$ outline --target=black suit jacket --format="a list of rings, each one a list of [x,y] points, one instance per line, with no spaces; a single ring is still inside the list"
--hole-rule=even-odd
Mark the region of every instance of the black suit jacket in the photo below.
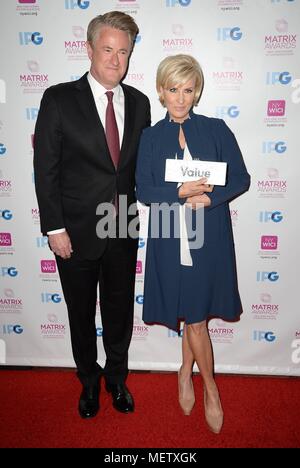
[[[115,193],[127,196],[129,204],[135,202],[135,170],[137,150],[142,129],[150,125],[150,106],[148,98],[135,88],[122,84],[125,99],[124,130],[119,166],[116,172],[110,156],[103,127],[100,120],[86,74],[77,81],[59,84],[48,88],[43,95],[36,125],[34,143],[34,162],[36,191],[40,212],[41,230],[44,235],[49,231],[65,227],[70,236],[74,252],[79,257],[92,259],[99,257],[105,248],[106,240],[97,238],[96,225],[100,218],[96,214],[96,208],[100,203],[113,201]]]

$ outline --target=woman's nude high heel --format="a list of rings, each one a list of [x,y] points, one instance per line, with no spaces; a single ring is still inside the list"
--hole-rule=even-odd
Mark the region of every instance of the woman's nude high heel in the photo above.
[[[204,388],[204,400],[205,418],[209,428],[213,433],[218,434],[219,434],[222,428],[223,424],[223,418],[224,416],[220,400],[220,398],[218,404],[215,408],[208,408],[206,400],[207,396],[205,386]]]
[[[195,403],[195,397],[193,385],[192,376],[191,376],[189,381],[185,382],[182,382],[180,377],[181,367],[178,373],[178,389],[179,403],[184,415],[190,415]]]

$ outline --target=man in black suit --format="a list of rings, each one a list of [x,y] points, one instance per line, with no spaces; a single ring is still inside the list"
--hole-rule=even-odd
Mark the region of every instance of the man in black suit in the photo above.
[[[122,12],[114,11],[95,17],[89,24],[87,34],[87,50],[91,64],[90,71],[77,81],[59,84],[46,90],[42,100],[35,131],[34,160],[36,190],[43,234],[48,236],[50,248],[55,254],[69,317],[72,348],[78,376],[83,386],[79,402],[79,412],[82,418],[94,417],[99,409],[100,378],[104,374],[107,390],[111,393],[114,407],[119,411],[127,413],[134,410],[133,398],[125,384],[128,371],[128,350],[132,333],[137,239],[96,235],[96,225],[100,218],[96,213],[98,207],[109,202],[117,208],[118,196],[126,196],[128,206],[135,202],[135,171],[137,147],[142,129],[150,125],[150,105],[147,97],[135,88],[120,83],[126,73],[138,28],[132,17]],[[97,343],[95,317],[98,283],[100,287],[100,303],[103,331],[103,343],[106,355],[106,362],[103,370],[97,362]],[[119,214],[117,209],[115,221],[118,227]]]

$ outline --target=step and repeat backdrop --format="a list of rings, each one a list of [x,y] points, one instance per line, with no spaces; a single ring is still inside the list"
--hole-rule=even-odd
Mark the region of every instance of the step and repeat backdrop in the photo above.
[[[39,212],[35,195],[32,163],[34,130],[42,94],[46,88],[59,82],[76,80],[89,69],[85,40],[87,25],[94,16],[112,10],[124,11],[134,17],[140,28],[125,83],[136,87],[149,96],[152,106],[153,124],[165,115],[155,92],[155,77],[158,64],[165,56],[180,53],[190,53],[198,59],[204,70],[205,86],[202,98],[195,112],[224,119],[237,137],[252,181],[250,190],[231,204],[231,214],[235,238],[239,285],[243,306],[243,313],[239,322],[229,323],[216,319],[209,321],[209,330],[214,349],[216,372],[228,373],[300,375],[300,319],[298,298],[299,278],[299,200],[300,59],[300,1],[292,0],[4,0],[0,6],[1,39],[0,48],[0,308],[0,363],[8,365],[61,366],[74,366],[71,351],[67,313],[54,258],[39,228]],[[147,208],[140,205],[142,224],[136,275],[135,312],[133,335],[130,351],[130,369],[151,370],[176,370],[179,366],[181,350],[181,335],[162,326],[148,326],[142,322],[143,292],[147,223]],[[99,349],[99,362],[103,364],[102,328],[98,303],[96,320]]]

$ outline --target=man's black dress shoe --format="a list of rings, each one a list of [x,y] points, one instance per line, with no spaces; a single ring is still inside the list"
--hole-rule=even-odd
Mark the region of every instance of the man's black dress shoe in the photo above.
[[[91,386],[84,386],[79,400],[79,404],[78,408],[80,416],[85,419],[94,417],[98,413],[99,407],[99,396],[100,388],[99,384]]]
[[[128,389],[124,383],[116,384],[112,384],[106,383],[106,390],[112,395],[113,403],[114,408],[119,411],[123,413],[128,413],[134,411],[134,403],[133,398]]]

